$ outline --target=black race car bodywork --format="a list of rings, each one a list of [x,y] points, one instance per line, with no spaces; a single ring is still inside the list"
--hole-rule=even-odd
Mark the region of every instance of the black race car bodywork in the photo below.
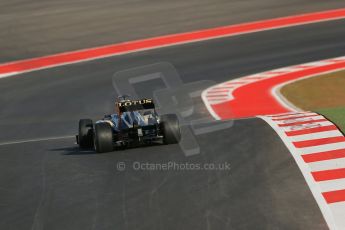
[[[159,143],[170,144],[174,144],[179,142],[181,138],[180,128],[177,116],[174,114],[168,114],[159,116],[156,112],[152,99],[130,100],[123,99],[115,103],[116,113],[104,116],[104,118],[93,123],[92,119],[81,119],[79,122],[79,131],[76,138],[80,148],[94,148],[96,152],[107,152],[112,151],[118,147],[138,146],[146,144]]]

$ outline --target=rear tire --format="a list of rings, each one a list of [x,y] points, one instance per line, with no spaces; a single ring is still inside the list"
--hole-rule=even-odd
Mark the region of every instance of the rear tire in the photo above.
[[[112,127],[107,123],[96,123],[95,126],[94,145],[96,153],[101,153],[110,152],[114,150],[113,145],[113,134]]]
[[[79,121],[79,125],[78,140],[80,148],[92,148],[93,146],[93,123],[91,119],[82,119]]]
[[[180,142],[181,138],[181,133],[178,118],[176,115],[177,114],[167,114],[161,116],[160,119],[161,130],[163,135],[163,143],[166,144],[175,144]]]

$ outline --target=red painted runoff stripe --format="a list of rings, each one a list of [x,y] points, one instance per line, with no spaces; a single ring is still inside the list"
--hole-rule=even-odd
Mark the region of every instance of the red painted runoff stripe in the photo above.
[[[345,62],[343,59],[342,62],[336,62],[321,66],[312,67],[294,72],[284,74],[277,77],[269,78],[244,85],[237,89],[232,93],[234,99],[217,104],[213,104],[210,106],[213,112],[221,119],[243,118],[261,115],[268,115],[292,112],[292,110],[283,104],[272,95],[272,90],[275,86],[307,76],[311,76],[334,70],[345,68]]]
[[[308,111],[305,111],[301,112],[296,112],[292,113],[290,112],[280,113],[282,114],[277,114],[269,115],[269,117],[275,118],[280,117],[293,116],[298,115],[302,115],[306,113]]]
[[[227,26],[184,33],[163,36],[133,41],[93,48],[77,51],[63,53],[37,58],[12,62],[0,65],[0,74],[4,76],[53,67],[84,61],[107,57],[117,55],[144,50],[198,41],[229,36],[233,36],[241,34],[256,32],[266,30],[281,28],[290,26],[299,25],[324,21],[335,20],[345,18],[345,8],[341,9],[292,16],[253,22]]]
[[[317,139],[309,140],[294,142],[293,143],[296,148],[302,148],[316,146],[327,144],[342,142],[345,142],[345,137],[343,136],[340,136],[336,137],[332,137]]]
[[[302,116],[304,115],[298,116],[293,116],[281,118],[277,118],[271,120],[275,121],[279,121],[290,120],[301,118],[306,118],[310,117],[319,116],[319,114],[313,114],[311,115],[306,115]]]
[[[313,133],[328,131],[337,130],[339,129],[334,125],[330,125],[328,126],[324,126],[312,128],[304,129],[300,130],[288,131],[285,132],[287,136],[292,136],[308,134]]]
[[[326,192],[322,193],[322,194],[328,204],[332,203],[341,202],[345,201],[345,190],[337,190],[335,191]]]
[[[304,162],[308,163],[321,161],[334,159],[345,158],[345,149],[336,149],[338,150],[334,150],[322,152],[307,154],[303,154],[302,157],[304,161]]]
[[[284,127],[293,126],[307,124],[326,121],[328,120],[324,118],[320,118],[320,119],[311,120],[303,121],[292,122],[283,124],[278,124],[279,127]]]
[[[345,156],[345,150],[344,143],[318,146],[320,144],[326,144],[341,141],[345,141],[345,138],[335,125],[330,122],[316,123],[310,124],[307,129],[299,130],[292,130],[295,128],[306,128],[304,125],[288,128],[291,129],[290,136],[308,134],[303,131],[308,131],[308,133],[314,133],[317,135],[305,135],[294,138],[290,138],[286,135],[287,131],[277,126],[281,121],[278,121],[274,118],[284,118],[277,115],[258,116],[265,121],[275,130],[291,153],[302,173],[330,229],[345,229],[345,220],[344,216],[345,212],[345,166],[344,162]],[[326,132],[330,129],[337,130],[334,134],[339,136],[334,138]],[[309,116],[312,112],[305,112],[305,116]],[[293,144],[293,142],[296,146],[296,142],[301,145],[296,148]],[[308,147],[313,146],[312,148],[298,148],[301,147]],[[317,64],[322,64],[325,62],[318,62]],[[305,141],[297,141],[300,138]],[[291,117],[296,115],[290,113]],[[310,66],[316,66],[311,63]],[[286,112],[284,117],[287,117]],[[315,140],[316,137],[320,139]],[[302,161],[300,157],[304,158]]]
[[[339,179],[345,178],[345,168],[341,168],[339,169],[334,169],[330,170],[318,171],[312,172],[312,175],[315,181],[323,181]]]

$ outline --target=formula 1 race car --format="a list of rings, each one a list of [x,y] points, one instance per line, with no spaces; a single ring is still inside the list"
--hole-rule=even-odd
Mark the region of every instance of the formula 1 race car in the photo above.
[[[96,152],[100,153],[112,151],[120,147],[140,146],[141,145],[157,143],[168,144],[175,144],[179,142],[181,138],[181,134],[178,119],[176,114],[168,114],[159,116],[156,112],[154,103],[152,99],[130,100],[129,101],[128,96],[121,96],[118,101],[115,102],[115,113],[110,115],[105,115],[103,119],[99,120],[94,123],[91,119],[81,119],[79,122],[79,132],[76,137],[77,143],[81,149],[90,148],[94,148]]]

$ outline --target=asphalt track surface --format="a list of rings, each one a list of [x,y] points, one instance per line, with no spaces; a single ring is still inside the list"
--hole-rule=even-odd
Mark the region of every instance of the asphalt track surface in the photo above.
[[[303,177],[290,154],[278,136],[260,119],[236,120],[232,128],[196,137],[202,153],[187,158],[177,145],[141,148],[104,154],[95,154],[91,152],[80,152],[73,143],[74,139],[70,137],[54,140],[0,145],[0,208],[0,229],[205,229],[325,229],[326,225]],[[183,82],[188,83],[206,79],[219,82],[245,75],[285,66],[344,55],[345,45],[345,21],[341,20],[264,32],[148,51],[29,73],[0,80],[0,102],[2,110],[0,117],[1,134],[0,139],[2,143],[21,140],[73,135],[77,128],[77,120],[82,117],[99,117],[111,111],[112,103],[110,99],[116,96],[111,84],[111,77],[118,71],[163,61],[173,64],[179,72]],[[228,162],[231,166],[231,171],[135,171],[129,167],[134,161],[155,163],[178,162],[200,163],[211,162]],[[116,171],[116,163],[124,161],[128,168],[122,172]],[[148,94],[152,89],[148,88],[141,93]],[[202,112],[203,106],[197,106],[197,111]],[[159,83],[151,85],[158,87]]]
[[[340,0],[315,0],[311,1],[291,0],[211,0],[180,0],[168,1],[128,0],[124,1],[114,0],[62,0],[56,1],[34,0],[12,0],[0,2],[0,63],[78,49],[86,48],[161,35],[184,32],[226,25],[305,13],[345,7],[345,2]]]

